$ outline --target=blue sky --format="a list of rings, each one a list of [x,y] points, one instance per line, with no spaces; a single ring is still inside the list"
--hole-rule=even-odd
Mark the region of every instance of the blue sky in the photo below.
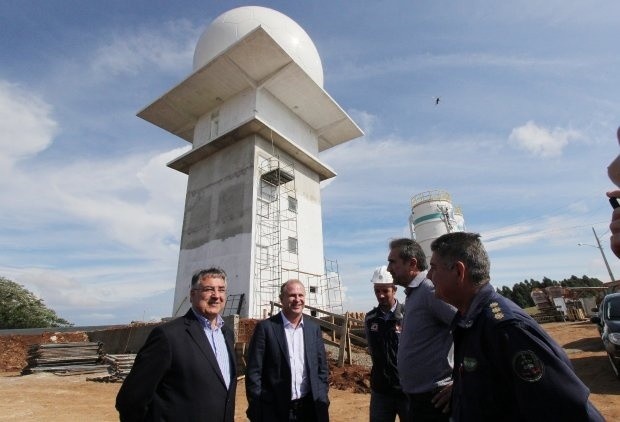
[[[251,4],[275,8],[298,22],[313,39],[323,62],[326,90],[365,131],[365,136],[323,153],[321,158],[338,172],[337,178],[322,188],[325,255],[338,261],[348,310],[365,311],[375,305],[369,282],[374,267],[385,263],[389,239],[409,235],[407,223],[411,195],[434,189],[446,190],[463,210],[467,229],[481,233],[491,257],[493,285],[510,285],[525,279],[562,278],[583,274],[609,281],[599,250],[577,243],[596,244],[591,227],[600,235],[613,271],[620,277],[620,265],[607,246],[611,209],[603,193],[613,187],[606,177],[606,166],[620,151],[615,139],[620,107],[620,3],[613,1],[462,1],[376,1],[372,2],[296,1],[105,1],[0,1],[0,189],[3,199],[0,214],[0,274],[26,286],[65,318],[77,324],[110,324],[168,316],[171,311],[179,248],[186,177],[164,165],[184,149],[187,143],[134,116],[137,112],[191,73],[195,42],[211,20],[232,7]]]

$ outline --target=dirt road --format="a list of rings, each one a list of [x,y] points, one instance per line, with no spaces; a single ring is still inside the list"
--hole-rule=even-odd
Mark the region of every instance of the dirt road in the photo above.
[[[110,384],[86,381],[87,376],[59,376],[48,374],[21,376],[15,373],[0,373],[0,420],[36,421],[40,420],[77,421],[114,421],[119,419],[114,408],[114,398],[121,384]],[[545,324],[544,328],[567,350],[578,375],[591,390],[591,400],[609,421],[620,420],[620,381],[615,378],[601,344],[596,328],[593,324],[582,322],[580,323],[561,323]],[[369,395],[331,389],[330,394],[331,405],[330,410],[331,419],[336,422],[362,421],[367,419],[369,400]],[[241,381],[237,392],[236,421],[245,422],[245,408],[244,385]]]

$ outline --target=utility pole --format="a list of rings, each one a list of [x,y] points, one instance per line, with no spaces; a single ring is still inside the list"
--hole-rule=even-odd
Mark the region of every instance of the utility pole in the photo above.
[[[614,277],[606,257],[602,247],[600,241],[594,228],[593,226],[592,229],[594,235],[597,242],[598,248],[600,251],[602,256],[608,272],[612,282],[616,281],[615,280],[615,277]]]

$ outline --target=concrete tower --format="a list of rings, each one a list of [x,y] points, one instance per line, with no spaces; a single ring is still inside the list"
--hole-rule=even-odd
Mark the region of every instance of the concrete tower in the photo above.
[[[263,317],[271,300],[277,300],[280,284],[288,278],[298,278],[306,284],[307,304],[326,306],[329,299],[325,278],[319,182],[335,176],[335,172],[318,159],[319,152],[362,135],[361,130],[323,89],[323,69],[317,50],[310,38],[298,24],[279,12],[261,7],[249,6],[231,10],[217,17],[202,34],[195,49],[192,74],[139,113],[140,117],[191,143],[192,149],[167,165],[188,175],[188,181],[178,269],[172,316],[182,315],[189,307],[188,293],[191,276],[197,269],[212,266],[222,267],[229,275],[227,312],[253,317]]]
[[[444,234],[452,232],[461,232],[465,230],[465,226],[463,214],[460,208],[454,208],[451,201],[451,197],[448,192],[437,190],[419,193],[411,198],[411,214],[409,219],[411,235],[420,245],[426,254],[428,262],[430,261],[431,253],[430,245],[433,240]]]

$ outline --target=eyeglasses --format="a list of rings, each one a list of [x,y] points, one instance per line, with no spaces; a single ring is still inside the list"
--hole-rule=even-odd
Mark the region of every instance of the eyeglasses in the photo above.
[[[205,286],[203,287],[198,288],[194,288],[191,290],[198,291],[211,295],[216,293],[216,292],[220,294],[225,294],[226,292],[226,288],[224,287],[220,287],[216,289],[215,287],[209,286]]]

